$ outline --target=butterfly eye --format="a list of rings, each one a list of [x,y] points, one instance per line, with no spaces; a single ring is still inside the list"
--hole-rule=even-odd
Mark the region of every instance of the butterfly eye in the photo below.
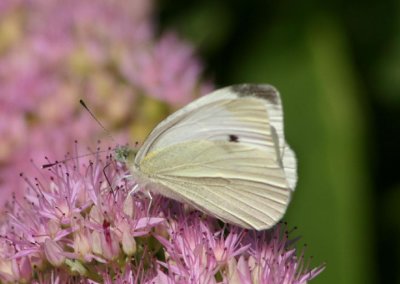
[[[126,162],[130,159],[133,159],[135,156],[137,152],[137,149],[132,149],[127,146],[118,146],[114,151],[116,160],[122,162]]]
[[[238,143],[239,141],[239,137],[236,135],[231,134],[227,137],[229,137],[229,142],[233,142]]]
[[[125,147],[117,147],[115,150],[115,157],[117,161],[125,162],[128,157],[129,153],[127,148]]]

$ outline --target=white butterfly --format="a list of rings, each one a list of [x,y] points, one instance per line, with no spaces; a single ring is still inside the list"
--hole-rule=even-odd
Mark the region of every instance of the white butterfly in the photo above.
[[[295,155],[284,139],[282,106],[279,94],[276,89],[268,85],[243,84],[220,89],[198,99],[169,116],[153,130],[137,153],[118,148],[116,158],[126,161],[132,175],[141,187],[192,206],[223,221],[244,227],[259,230],[270,228],[281,219],[286,210],[297,181],[297,168]]]

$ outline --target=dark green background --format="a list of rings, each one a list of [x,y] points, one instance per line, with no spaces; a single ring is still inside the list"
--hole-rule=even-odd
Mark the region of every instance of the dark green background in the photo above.
[[[160,31],[174,29],[194,44],[207,69],[206,75],[219,86],[248,82],[271,83],[281,91],[284,104],[287,139],[297,153],[299,164],[299,183],[286,218],[290,225],[299,227],[296,233],[302,236],[300,243],[307,243],[307,255],[312,257],[313,266],[326,261],[327,269],[312,283],[400,283],[399,269],[400,209],[400,176],[398,164],[400,157],[400,111],[400,3],[396,1],[337,1],[333,3],[321,1],[217,1],[213,0],[195,1],[159,1],[158,15],[161,19]]]

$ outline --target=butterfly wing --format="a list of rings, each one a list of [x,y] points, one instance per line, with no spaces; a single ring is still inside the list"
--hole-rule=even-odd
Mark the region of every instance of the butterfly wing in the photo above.
[[[276,154],[236,142],[197,140],[175,144],[155,151],[146,156],[140,166],[141,173],[147,176],[153,184],[159,185],[153,189],[164,195],[191,205],[222,220],[248,228],[263,229],[271,227],[283,216],[290,198],[290,191],[282,168],[276,159]]]
[[[283,135],[283,125],[282,110],[279,95],[275,89],[267,85],[239,85],[218,90],[193,102],[170,116],[155,128],[139,151],[131,168],[133,172],[151,182],[155,190],[165,195],[190,204],[225,221],[246,227],[260,229],[268,228],[277,222],[284,213],[290,198],[290,193],[297,181],[295,156],[287,145]]]

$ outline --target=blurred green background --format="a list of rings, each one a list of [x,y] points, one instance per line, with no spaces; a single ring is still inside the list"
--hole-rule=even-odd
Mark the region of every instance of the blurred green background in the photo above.
[[[400,1],[337,1],[333,2],[313,1],[215,1],[211,0],[197,1],[159,1],[158,15],[161,19],[160,32],[173,28],[194,43],[207,68],[207,75],[220,86],[246,82],[271,83],[281,91],[284,104],[287,139],[297,154],[299,163],[299,183],[286,218],[290,225],[299,227],[296,233],[302,236],[301,242],[307,243],[307,256],[313,256],[311,264],[316,265],[326,261],[327,269],[312,283],[400,283],[399,268],[400,208],[400,181],[397,163],[400,158],[399,144],[400,136]]]

